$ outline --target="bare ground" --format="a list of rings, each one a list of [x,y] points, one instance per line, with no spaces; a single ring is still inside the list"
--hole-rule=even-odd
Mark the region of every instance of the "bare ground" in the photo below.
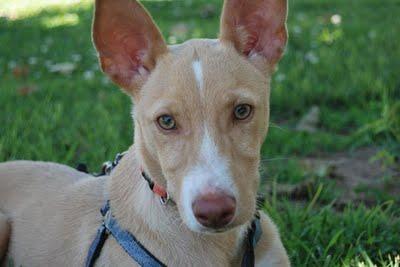
[[[373,195],[377,193],[386,195],[395,200],[400,200],[400,163],[389,164],[378,157],[379,149],[372,147],[369,147],[350,152],[335,153],[317,158],[313,157],[299,159],[300,163],[307,174],[305,180],[297,184],[280,184],[275,187],[277,196],[285,196],[295,201],[301,201],[310,198],[310,191],[314,191],[319,181],[318,177],[322,176],[333,184],[336,192],[340,192],[340,196],[335,201],[335,207],[340,208],[350,202],[356,204],[363,203],[367,205],[377,204],[377,200]],[[266,192],[271,192],[273,188],[269,182],[266,186]]]

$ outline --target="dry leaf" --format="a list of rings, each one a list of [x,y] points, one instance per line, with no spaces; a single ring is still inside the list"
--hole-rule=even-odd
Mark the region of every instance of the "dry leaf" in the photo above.
[[[211,18],[217,15],[217,9],[215,5],[211,4],[205,4],[205,5],[201,7],[200,14],[202,18]]]
[[[48,66],[48,70],[53,73],[60,73],[66,75],[70,74],[75,70],[76,66],[74,63],[68,62],[63,62],[65,63],[61,63],[53,64]]]
[[[15,78],[22,78],[26,77],[29,73],[29,67],[25,65],[21,65],[23,66],[15,66],[12,71],[13,74]]]
[[[17,89],[18,94],[22,96],[26,96],[29,95],[38,90],[38,87],[33,85],[27,85],[23,86]]]
[[[317,131],[317,126],[319,122],[320,115],[320,111],[319,107],[315,106],[313,106],[301,119],[297,125],[295,130],[313,133]]]

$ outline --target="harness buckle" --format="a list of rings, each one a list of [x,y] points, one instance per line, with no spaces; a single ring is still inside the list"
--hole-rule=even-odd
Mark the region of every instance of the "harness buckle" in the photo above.
[[[160,197],[160,203],[163,205],[167,205],[170,200],[170,197],[168,193],[167,192],[167,196],[165,197]]]
[[[109,229],[112,217],[111,210],[109,209],[106,213],[103,218],[103,224],[106,230],[106,233],[109,234],[110,234],[110,230]]]

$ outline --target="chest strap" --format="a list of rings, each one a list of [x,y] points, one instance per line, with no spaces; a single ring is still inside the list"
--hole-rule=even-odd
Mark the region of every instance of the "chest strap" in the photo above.
[[[262,235],[262,230],[259,211],[257,211],[249,229],[247,235],[245,239],[245,251],[242,259],[241,266],[242,267],[251,267],[255,266],[255,255],[254,250],[256,246]]]
[[[94,266],[95,262],[99,256],[102,248],[108,236],[111,234],[119,244],[131,258],[135,260],[140,266],[151,267],[167,267],[162,263],[143,246],[132,234],[127,231],[123,230],[119,225],[116,220],[112,215],[110,209],[108,200],[105,205],[101,210],[104,219],[102,224],[98,230],[96,236],[91,245],[89,249],[88,255],[85,263],[85,267],[90,267]]]

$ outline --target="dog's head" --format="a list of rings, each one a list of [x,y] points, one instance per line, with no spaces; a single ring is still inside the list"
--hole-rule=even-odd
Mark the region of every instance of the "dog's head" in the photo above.
[[[134,101],[135,145],[146,171],[157,181],[164,185],[177,204],[182,219],[191,230],[199,232],[223,231],[245,223],[251,219],[255,211],[256,194],[259,181],[259,151],[267,132],[269,117],[269,81],[275,65],[280,59],[287,40],[286,22],[287,8],[286,0],[225,0],[221,21],[220,38],[216,40],[191,40],[182,44],[168,47],[151,18],[141,5],[133,0],[97,0],[93,30],[94,43],[98,51],[102,69],[110,78],[130,95]]]

